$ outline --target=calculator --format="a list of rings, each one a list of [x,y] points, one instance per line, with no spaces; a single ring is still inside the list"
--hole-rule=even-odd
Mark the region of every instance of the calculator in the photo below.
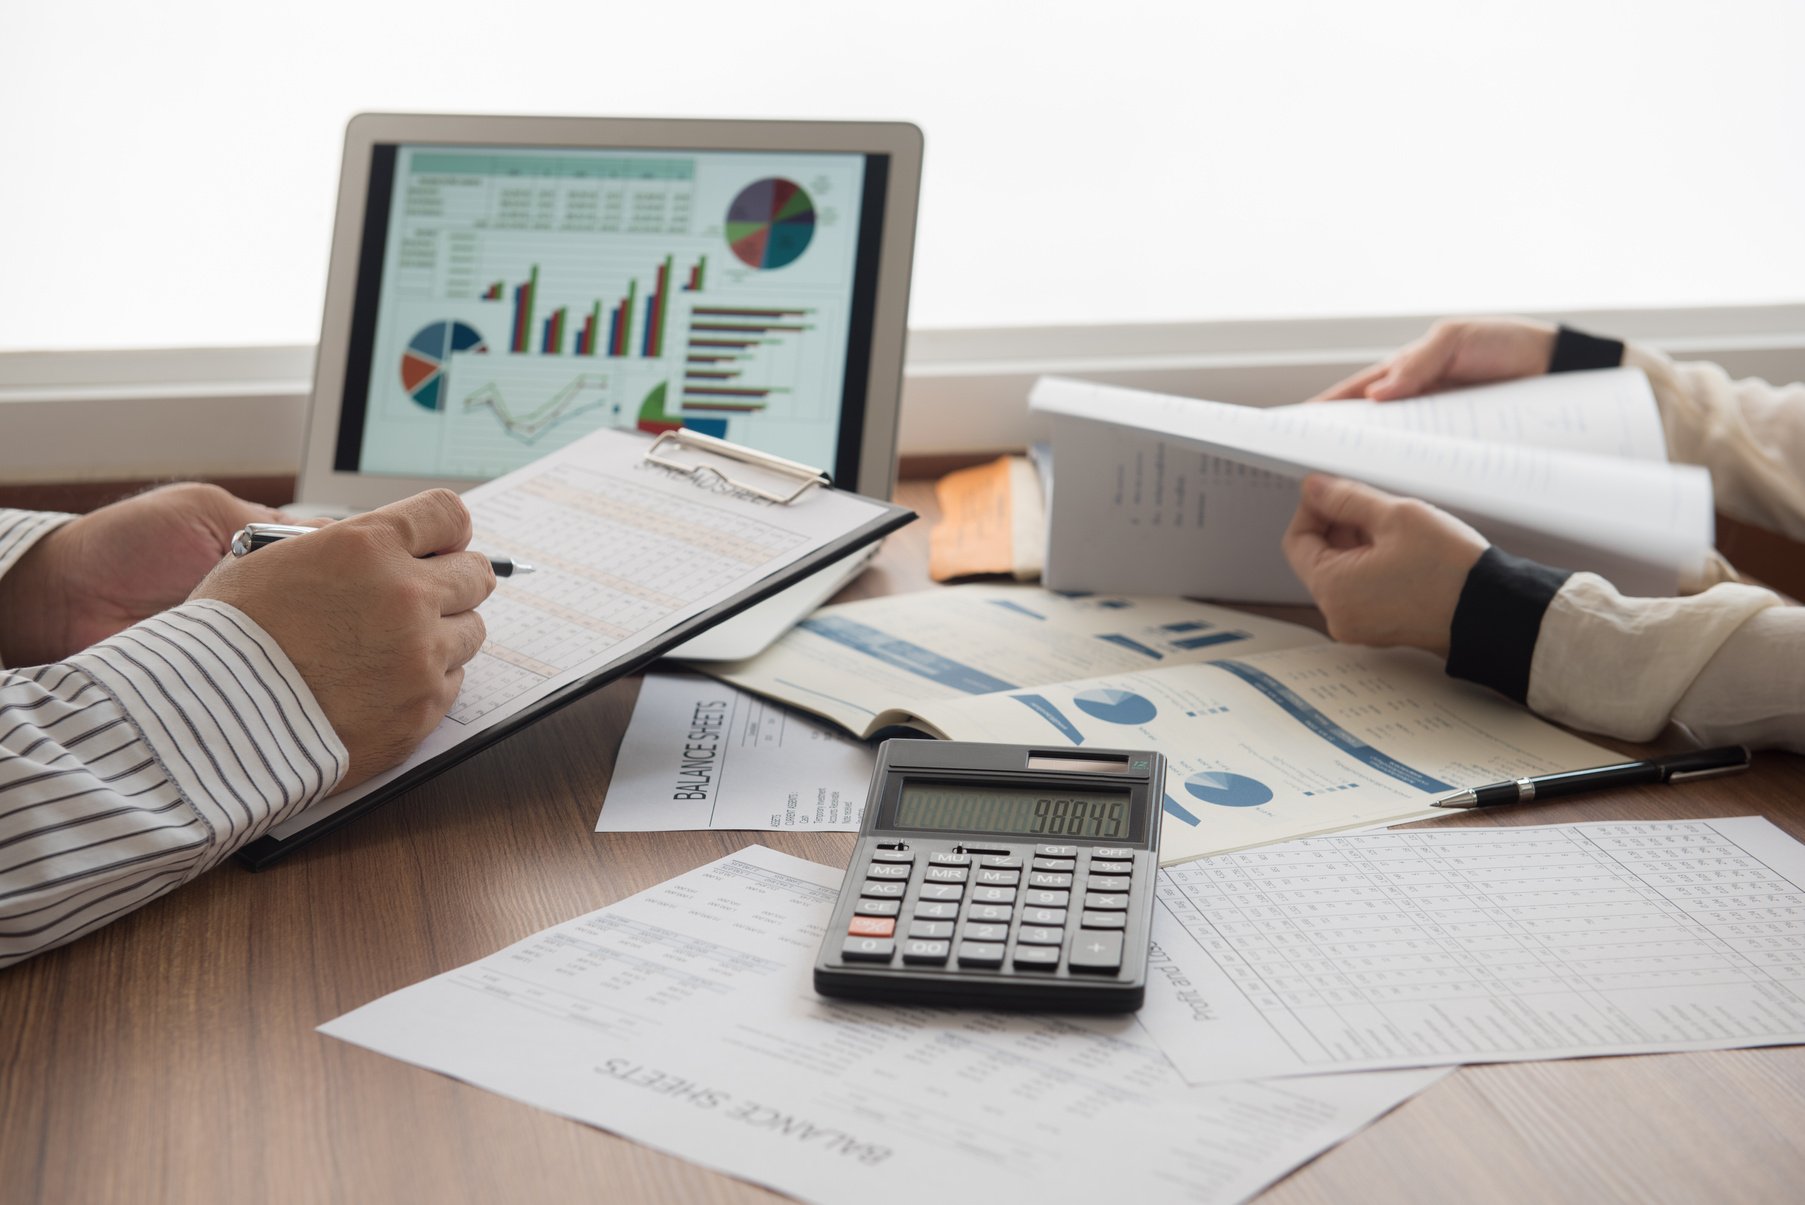
[[[1154,752],[894,739],[881,746],[858,840],[813,973],[816,990],[823,995],[869,1000],[1086,1012],[1137,1010],[1144,1000],[1166,761]]]

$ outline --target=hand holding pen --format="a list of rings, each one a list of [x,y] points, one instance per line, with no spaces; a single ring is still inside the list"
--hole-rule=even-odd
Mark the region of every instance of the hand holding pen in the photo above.
[[[439,488],[352,518],[281,539],[282,547],[253,556],[251,532],[239,533],[240,555],[223,557],[189,597],[227,605],[196,611],[191,623],[235,626],[247,632],[246,619],[261,629],[301,678],[286,696],[304,703],[309,692],[319,711],[307,716],[308,732],[320,736],[319,712],[343,746],[342,755],[299,767],[311,790],[347,788],[401,762],[445,717],[460,692],[466,667],[486,642],[486,626],[477,608],[491,595],[496,579],[485,556],[466,551],[473,530],[468,510],[456,493]],[[210,672],[231,670],[225,663]]]
[[[231,551],[234,557],[242,556],[280,540],[310,534],[322,529],[313,527],[268,523],[250,523],[236,533],[231,541]],[[533,565],[503,556],[488,555],[488,559],[498,579],[537,571]]]

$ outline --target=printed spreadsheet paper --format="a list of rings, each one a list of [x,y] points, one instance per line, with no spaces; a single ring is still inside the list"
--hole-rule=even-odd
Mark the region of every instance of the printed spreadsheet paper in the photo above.
[[[1161,874],[1152,974],[1177,990],[1151,993],[1140,1018],[1188,1081],[1199,1083],[1341,1071],[1805,1043],[1805,847],[1762,818],[1601,824],[1539,827],[1424,829],[1319,838],[1191,863]]]
[[[1392,1072],[1192,1088],[1185,1084],[1132,1018],[1070,1018],[848,1003],[815,997],[809,975],[843,872],[753,846],[606,908],[539,933],[484,959],[392,994],[322,1026],[322,1032],[579,1120],[809,1201],[904,1205],[940,1200],[1240,1201],[1432,1083],[1442,1071]]]
[[[539,572],[503,580],[479,610],[488,627],[487,642],[466,668],[464,683],[451,712],[403,765],[319,803],[272,831],[277,838],[287,837],[638,648],[882,515],[881,507],[856,496],[820,488],[785,506],[711,489],[643,462],[648,441],[632,434],[604,429],[464,495],[474,520],[472,547],[530,562]]]
[[[606,797],[595,827],[596,832],[676,831],[696,829],[858,831],[876,758],[871,747],[807,716],[700,674],[646,673],[609,780]]]

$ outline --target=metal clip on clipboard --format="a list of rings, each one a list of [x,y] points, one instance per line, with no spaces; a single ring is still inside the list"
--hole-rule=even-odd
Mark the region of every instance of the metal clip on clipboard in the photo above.
[[[792,503],[814,486],[831,486],[831,477],[821,470],[689,429],[682,428],[661,432],[643,456],[647,462],[698,479],[713,479],[733,490],[782,505]],[[684,459],[685,451],[693,456],[711,456],[752,466],[776,477],[783,487],[771,488],[732,476],[704,460]]]

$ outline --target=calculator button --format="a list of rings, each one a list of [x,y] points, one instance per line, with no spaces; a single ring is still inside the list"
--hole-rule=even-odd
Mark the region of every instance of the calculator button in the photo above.
[[[967,923],[961,936],[965,940],[983,942],[1003,942],[1007,940],[1009,929],[1008,924],[994,923]]]
[[[912,866],[904,864],[874,863],[867,868],[866,874],[869,879],[880,880],[906,880],[911,876]]]
[[[923,900],[942,901],[958,901],[964,893],[964,884],[952,883],[924,883],[921,888],[919,898]]]
[[[947,940],[919,940],[911,939],[903,943],[903,962],[911,964],[944,964],[950,955],[951,942]]]
[[[1105,861],[1126,863],[1120,873],[1126,873],[1133,862],[1134,856],[1134,851],[1117,849],[1094,849],[1091,854],[1092,864]],[[1105,869],[1100,867],[1096,869]]]
[[[960,944],[958,952],[958,962],[962,966],[986,967],[993,968],[1002,966],[1004,950],[1004,944],[966,941]]]
[[[981,885],[1004,886],[1014,886],[1019,884],[1021,876],[1021,870],[1005,869],[981,868],[977,871],[975,882]]]
[[[950,920],[925,920],[917,919],[911,922],[908,932],[909,939],[936,940],[950,939],[954,930],[954,922]]]
[[[1055,969],[1059,962],[1061,952],[1058,946],[1017,945],[1014,953],[1013,962],[1015,966],[1033,969]]]
[[[1014,887],[984,887],[973,887],[971,898],[974,903],[993,904],[1005,904],[1014,903],[1018,890]]]
[[[1082,911],[1081,916],[1081,927],[1087,930],[1108,929],[1125,929],[1126,917],[1124,912],[1096,911]]]
[[[1030,908],[1023,909],[1022,924],[1049,926],[1063,926],[1067,918],[1067,910],[1063,908]]]
[[[1073,875],[1069,873],[1059,873],[1033,872],[1028,875],[1028,885],[1032,887],[1050,889],[1059,889],[1070,888],[1073,884]]]
[[[1122,933],[1088,932],[1081,935],[1073,944],[1069,953],[1068,964],[1072,970],[1111,972],[1119,970],[1121,966],[1124,939]]]
[[[930,866],[926,869],[925,876],[926,881],[942,883],[963,883],[967,881],[970,874],[970,868],[961,866]]]
[[[959,902],[950,902],[918,900],[914,910],[914,916],[919,919],[951,921],[959,915]]]
[[[1018,944],[1059,946],[1062,942],[1064,930],[1060,927],[1022,926],[1018,932]]]
[[[1083,906],[1085,910],[1106,911],[1127,911],[1129,895],[1123,893],[1112,893],[1086,892],[1083,898]]]
[[[1069,872],[1075,869],[1075,859],[1069,858],[1042,858],[1038,857],[1033,860],[1032,869],[1036,871],[1057,872]]]
[[[895,935],[896,920],[892,918],[855,916],[850,921],[848,933],[853,936],[880,937],[888,938]]]
[[[1086,885],[1087,890],[1092,891],[1115,892],[1127,892],[1131,886],[1131,878],[1126,876],[1106,876],[1093,873],[1090,877]]]
[[[914,863],[915,857],[913,850],[885,849],[880,849],[872,851],[871,860],[875,862],[894,863]]]
[[[1021,870],[1023,866],[1022,859],[1011,855],[989,855],[980,858],[979,863],[981,867],[1003,870]]]
[[[1026,906],[1033,908],[1064,908],[1069,904],[1071,892],[1062,890],[1029,889],[1024,893],[1023,901]]]
[[[858,916],[891,917],[899,915],[902,901],[897,899],[860,899],[855,903],[854,912]]]
[[[1007,922],[1012,918],[1013,910],[1012,905],[1000,904],[972,904],[967,911],[968,921],[987,922]]]
[[[869,937],[849,937],[843,944],[841,955],[843,961],[889,962],[893,956],[896,942],[892,939]]]
[[[929,862],[934,865],[951,866],[969,866],[972,860],[971,855],[960,853],[942,853],[930,853]]]
[[[866,880],[861,889],[861,896],[868,898],[876,898],[899,899],[906,893],[907,884],[900,882]]]
[[[1078,847],[1070,845],[1048,845],[1038,845],[1034,851],[1035,857],[1068,858],[1075,858],[1078,852]]]

